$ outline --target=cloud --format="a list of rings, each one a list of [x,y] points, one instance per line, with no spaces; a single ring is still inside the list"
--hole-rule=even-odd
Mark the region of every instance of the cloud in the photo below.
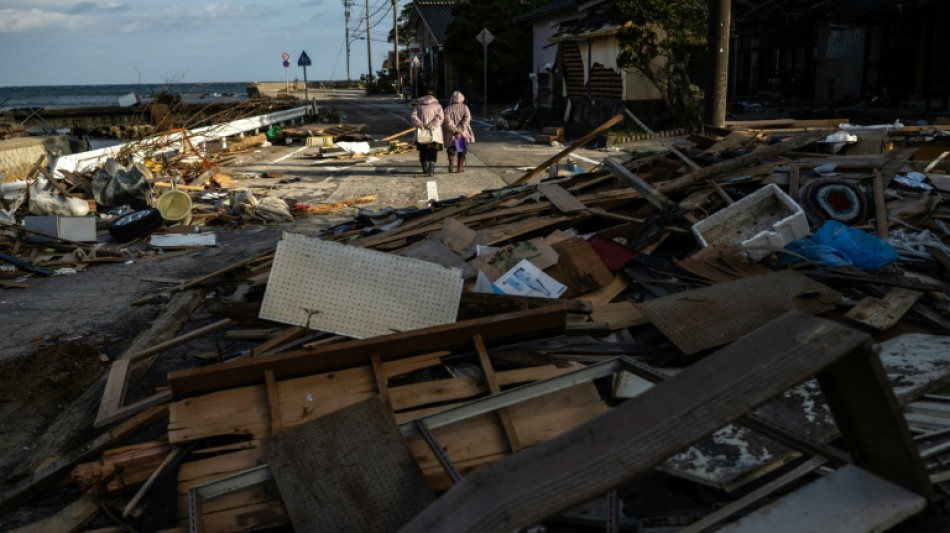
[[[97,5],[93,2],[80,2],[71,8],[66,12],[69,14],[80,14],[87,13],[96,9]]]
[[[27,32],[43,29],[65,28],[70,29],[74,26],[73,22],[74,17],[65,14],[46,11],[39,9],[0,9],[0,33]]]

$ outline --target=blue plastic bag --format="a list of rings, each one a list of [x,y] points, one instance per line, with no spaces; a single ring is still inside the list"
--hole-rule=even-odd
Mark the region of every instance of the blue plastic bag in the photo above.
[[[454,141],[454,145],[457,152],[467,152],[467,140],[463,137],[456,137]]]
[[[877,237],[858,229],[853,228],[834,220],[827,220],[820,229],[811,236],[811,240],[814,244],[829,246],[846,258],[856,267],[862,270],[871,271],[877,270],[897,260],[896,250],[887,242]]]
[[[854,266],[852,261],[833,247],[814,243],[810,237],[805,237],[789,243],[785,246],[785,250],[809,260],[821,266],[832,267],[849,267]],[[795,259],[785,260],[782,256],[780,264],[791,263]]]

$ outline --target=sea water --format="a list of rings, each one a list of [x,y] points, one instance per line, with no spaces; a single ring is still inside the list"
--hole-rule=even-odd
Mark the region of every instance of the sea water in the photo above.
[[[219,82],[215,83],[132,84],[88,85],[67,85],[0,87],[0,109],[33,108],[105,107],[118,106],[120,97],[135,92],[143,103],[147,102],[157,93],[161,91],[174,93],[180,95],[184,104],[197,104],[217,102],[233,102],[247,99],[247,82]]]

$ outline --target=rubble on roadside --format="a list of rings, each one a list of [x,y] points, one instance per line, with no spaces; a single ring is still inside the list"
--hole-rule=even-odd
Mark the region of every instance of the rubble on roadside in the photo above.
[[[558,172],[558,162],[623,118],[619,115],[503,187],[422,207],[362,210],[358,198],[339,207],[357,208],[357,216],[314,237],[287,233],[276,248],[197,278],[179,280],[159,320],[165,339],[149,329],[111,367],[101,393],[76,402],[74,424],[93,424],[101,435],[79,450],[37,449],[0,493],[0,507],[9,509],[41,491],[61,485],[67,510],[51,520],[167,531],[234,531],[290,525],[300,532],[331,527],[365,531],[516,530],[547,522],[700,530],[740,519],[726,527],[751,530],[774,498],[820,507],[822,482],[843,499],[854,484],[873,487],[881,507],[870,514],[858,501],[837,515],[853,528],[894,524],[925,509],[945,509],[949,425],[950,243],[946,128],[892,130],[863,141],[826,122],[748,123],[733,129],[709,128],[648,157],[613,156],[588,173]],[[276,223],[322,211],[269,196],[258,198],[222,166],[202,164],[135,170],[157,191],[184,191],[194,222]],[[241,347],[202,355],[168,376],[167,387],[140,389],[141,369],[192,340],[216,334],[245,341]],[[33,269],[124,258],[120,253],[52,236],[75,249],[74,258],[28,256]],[[50,194],[89,200],[97,178],[75,174],[46,179]],[[361,129],[334,130],[303,127],[272,132],[267,142],[279,140],[358,136]],[[24,268],[25,236],[15,231],[7,242],[15,268]],[[175,337],[200,305],[217,320]],[[660,504],[649,494],[672,495]]]

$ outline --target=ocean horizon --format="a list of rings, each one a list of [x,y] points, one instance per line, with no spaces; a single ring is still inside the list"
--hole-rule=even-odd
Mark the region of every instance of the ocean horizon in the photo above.
[[[221,101],[230,102],[248,99],[246,88],[253,82],[243,82],[172,83],[160,84],[119,84],[73,85],[11,86],[0,87],[0,109],[35,108],[103,107],[118,106],[120,98],[134,92],[142,102],[147,102],[153,95],[162,90],[169,91],[182,96],[182,103],[193,104],[208,103]]]

